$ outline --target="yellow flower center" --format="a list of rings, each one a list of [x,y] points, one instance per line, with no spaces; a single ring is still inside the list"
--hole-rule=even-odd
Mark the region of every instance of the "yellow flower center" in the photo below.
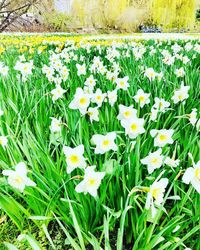
[[[81,105],[87,104],[86,103],[86,98],[84,96],[82,99],[81,97],[79,101]]]
[[[180,100],[182,100],[183,96],[181,95],[179,95],[178,98]]]
[[[167,139],[167,136],[162,134],[159,136],[159,137],[161,141],[163,141]]]
[[[22,178],[20,176],[16,176],[15,178],[15,182],[19,184],[22,183]]]
[[[151,192],[154,199],[157,199],[160,193],[160,188],[154,188]]]
[[[70,156],[70,160],[73,164],[77,164],[79,161],[79,157],[76,155],[72,155]]]
[[[103,141],[103,146],[105,146],[105,147],[109,145],[110,143],[111,142],[107,139]]]
[[[151,161],[151,163],[156,164],[158,162],[158,158],[153,158]]]
[[[95,184],[95,179],[91,179],[93,178],[89,179],[89,184],[90,186],[94,186]]]
[[[196,178],[200,180],[200,168],[196,168],[194,173]]]
[[[144,102],[145,99],[144,96],[140,96],[139,99],[140,102]]]
[[[131,126],[131,130],[134,131],[136,131],[138,127],[137,124],[133,123]]]
[[[125,84],[122,80],[120,83],[120,86],[124,86]]]
[[[97,100],[100,101],[101,101],[102,97],[101,99],[101,96],[97,96]]]
[[[130,116],[130,111],[125,111],[124,114],[125,118],[126,117]]]

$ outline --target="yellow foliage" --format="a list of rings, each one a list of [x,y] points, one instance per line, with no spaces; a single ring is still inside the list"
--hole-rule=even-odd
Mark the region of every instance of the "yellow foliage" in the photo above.
[[[127,31],[136,30],[137,30],[137,27],[144,22],[144,20],[148,18],[148,11],[144,8],[140,8],[130,7],[126,9],[118,19],[116,23],[117,23],[117,27],[119,27],[119,28]]]
[[[194,26],[195,20],[195,0],[153,0],[152,3],[152,14],[154,22],[167,28],[177,27],[178,28],[190,28]]]
[[[119,21],[124,20],[125,15],[129,14],[127,26],[128,25],[129,27],[130,23],[130,22],[135,23],[135,19],[139,19],[134,17],[137,16],[141,16],[141,12],[140,10],[138,15],[136,12],[138,8],[139,7],[143,6],[150,0],[138,0],[134,1],[128,0],[95,0],[97,1],[91,0],[74,0],[73,3],[72,11],[72,15],[76,17],[79,21],[80,26],[81,25],[89,25],[93,24],[96,26],[110,27],[114,27],[119,24]],[[133,7],[137,7],[134,10]],[[133,12],[131,11],[129,10],[133,10]]]
[[[128,6],[128,1],[126,0],[108,0],[110,1],[106,1],[104,8],[104,12],[107,20],[108,20],[112,23],[111,24],[116,22],[117,19]]]
[[[161,25],[165,28],[171,28],[175,27],[180,28],[190,28],[194,26],[195,20],[195,16],[196,0],[130,0],[95,0],[97,1],[89,0],[73,0],[73,14],[79,21],[80,26],[89,26],[93,24],[102,26],[114,27],[119,25],[124,27],[133,26],[142,21],[142,17],[144,14],[145,10],[148,11],[148,15],[151,16],[156,24]],[[148,7],[151,6],[151,9]]]

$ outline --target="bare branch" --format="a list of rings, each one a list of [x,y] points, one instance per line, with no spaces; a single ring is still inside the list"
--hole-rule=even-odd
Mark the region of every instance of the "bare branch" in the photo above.
[[[20,1],[15,5],[17,6],[13,6],[13,3],[9,0],[2,0],[0,4],[0,32],[2,32],[15,22],[18,19],[22,16],[27,13],[31,6],[35,5],[38,1],[39,0]]]

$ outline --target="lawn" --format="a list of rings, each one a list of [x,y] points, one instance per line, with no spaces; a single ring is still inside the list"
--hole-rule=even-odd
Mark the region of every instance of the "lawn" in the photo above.
[[[0,226],[0,249],[56,249],[95,250],[106,249],[129,250],[200,249],[200,150],[199,132],[200,128],[199,112],[200,96],[200,45],[198,36],[176,39],[160,37],[160,39],[119,36],[107,39],[94,37],[54,35],[50,36],[35,36],[1,35],[0,40]]]

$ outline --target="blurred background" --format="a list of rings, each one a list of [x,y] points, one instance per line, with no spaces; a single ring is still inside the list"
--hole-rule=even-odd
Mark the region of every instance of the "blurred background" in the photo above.
[[[200,32],[200,0],[39,0],[0,0],[0,32],[9,31],[40,32],[74,32],[82,34],[87,33],[119,33],[140,32],[144,33],[159,32]]]

